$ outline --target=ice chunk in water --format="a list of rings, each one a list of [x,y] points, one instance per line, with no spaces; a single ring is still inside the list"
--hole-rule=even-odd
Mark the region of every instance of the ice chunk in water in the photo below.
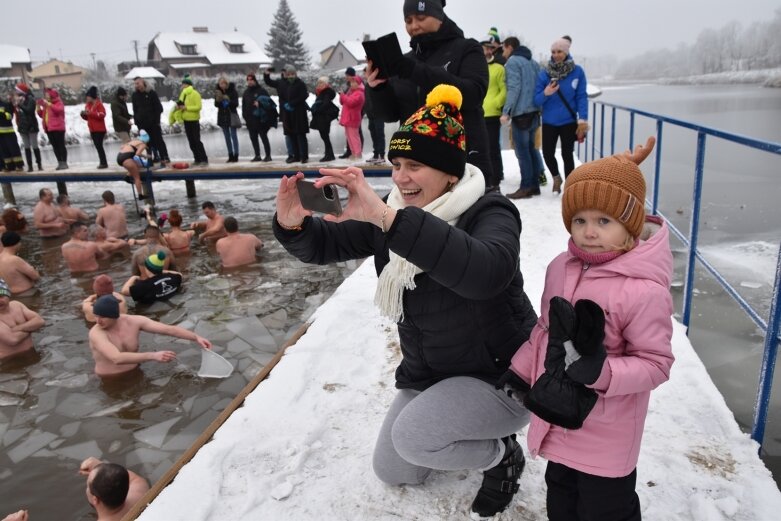
[[[0,393],[0,406],[14,406],[18,405],[23,402],[20,397],[13,395],[2,393]]]
[[[102,452],[97,444],[93,439],[85,442],[70,446],[56,449],[54,452],[59,455],[76,460],[81,461],[90,456],[94,456],[100,459]]]
[[[170,381],[172,377],[171,375],[167,376],[161,377],[151,381],[150,383],[156,386],[163,387],[167,385]]]
[[[3,444],[6,448],[28,433],[32,429],[26,428],[19,429],[8,429],[3,438]]]
[[[83,387],[88,383],[89,377],[87,374],[75,374],[67,372],[60,374],[53,379],[46,382],[45,386],[54,386],[72,389],[76,388]]]
[[[9,469],[7,468],[0,471],[0,480],[4,480],[13,475],[13,472]]]
[[[164,315],[160,318],[160,322],[171,325],[179,322],[187,315],[187,311],[185,310],[174,309]]]
[[[138,397],[138,402],[142,404],[143,405],[148,405],[152,403],[159,397],[162,395],[162,392],[157,392],[155,393],[151,393],[143,395],[139,398]]]
[[[133,434],[137,440],[157,448],[161,448],[171,427],[181,419],[181,417],[177,417],[135,432]]]
[[[90,362],[86,358],[82,357],[73,357],[68,360],[63,364],[63,368],[69,371],[81,370],[82,369],[89,366]]]
[[[60,429],[60,435],[65,438],[69,438],[73,436],[77,433],[81,423],[80,421],[74,421],[61,426]]]
[[[229,290],[231,286],[231,282],[229,280],[222,278],[216,278],[211,280],[205,284],[206,288],[212,291],[224,291]]]
[[[35,342],[38,347],[43,347],[58,341],[63,338],[61,337],[63,336],[47,336],[42,339]]]
[[[68,418],[77,419],[85,418],[100,408],[102,404],[100,398],[89,394],[75,393],[67,396],[56,408],[56,412]]]
[[[26,391],[29,385],[27,380],[22,379],[9,381],[0,382],[0,391],[10,394],[17,395],[23,395]]]
[[[213,395],[203,396],[205,397],[195,396],[196,399],[192,405],[192,408],[190,412],[190,417],[196,417],[202,414],[217,402],[219,401],[219,396]]]
[[[57,438],[56,434],[41,431],[37,429],[31,433],[29,437],[8,451],[7,455],[15,465],[22,461],[34,453],[42,449]]]
[[[111,406],[109,407],[91,414],[90,417],[94,417],[114,415],[114,414],[123,409],[134,404],[133,400],[129,400]]]
[[[43,366],[33,366],[26,370],[28,374],[31,378],[38,379],[44,379],[49,377],[51,373],[51,370]]]
[[[749,281],[741,281],[740,283],[741,287],[743,287],[751,289],[756,289],[761,288],[763,284],[759,282]]]
[[[243,340],[247,342],[256,348],[269,352],[270,351],[276,352],[277,348],[276,342],[264,324],[256,316],[251,316],[246,318],[234,321],[226,324],[226,328],[234,333]]]
[[[285,328],[288,315],[286,310],[283,308],[281,308],[276,311],[268,315],[264,316],[261,320],[269,329],[281,329]]]
[[[52,410],[58,405],[58,396],[60,392],[60,388],[53,388],[39,394],[37,398],[37,403],[35,409],[37,414],[43,414]]]
[[[123,443],[119,440],[115,440],[111,442],[111,443],[108,450],[109,453],[113,453],[120,449]]]
[[[171,310],[171,306],[167,302],[157,300],[153,304],[149,305],[144,308],[144,314],[155,314],[167,312]]]

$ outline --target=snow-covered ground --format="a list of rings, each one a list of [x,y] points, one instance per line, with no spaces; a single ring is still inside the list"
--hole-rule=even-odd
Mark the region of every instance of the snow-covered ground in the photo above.
[[[376,278],[371,260],[365,262],[314,315],[308,332],[288,350],[279,364],[186,466],[138,518],[147,521],[240,519],[265,520],[445,520],[469,518],[469,507],[482,478],[479,472],[437,472],[422,487],[387,487],[372,475],[371,456],[377,431],[394,394],[394,371],[400,357],[395,325],[380,317],[372,302]],[[644,519],[652,521],[760,521],[777,519],[781,508],[781,493],[757,454],[757,445],[742,433],[688,341],[683,326],[676,322],[673,343],[676,360],[670,380],[653,393],[638,468],[638,488]],[[521,263],[528,294],[538,309],[546,265],[566,246],[567,234],[561,222],[559,199],[544,186],[543,196],[517,202],[523,219]],[[545,520],[544,459],[528,460],[516,500],[497,520]],[[511,152],[505,152],[505,192],[514,190],[519,184],[518,164]]]

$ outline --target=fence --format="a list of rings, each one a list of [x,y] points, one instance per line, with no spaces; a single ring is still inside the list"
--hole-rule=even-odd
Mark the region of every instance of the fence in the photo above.
[[[717,138],[749,148],[781,156],[781,144],[764,141],[632,108],[604,102],[592,102],[591,123],[593,131],[583,145],[578,145],[578,156],[585,161],[605,156],[605,126],[606,109],[610,112],[609,155],[615,153],[616,133],[616,119],[618,113],[629,113],[629,148],[634,148],[635,121],[637,116],[655,121],[656,133],[655,168],[653,178],[653,190],[650,205],[651,213],[664,218],[670,229],[688,249],[683,300],[682,320],[687,329],[690,324],[694,283],[695,262],[699,261],[748,316],[764,332],[764,347],[758,382],[751,436],[762,447],[772,389],[773,376],[779,343],[779,330],[781,319],[781,247],[776,258],[776,269],[769,313],[766,320],[746,301],[715,267],[704,258],[698,248],[700,213],[703,186],[706,142],[708,137]],[[692,214],[687,235],[679,229],[658,209],[664,125],[669,125],[697,132],[696,157],[694,167],[694,183],[692,193]]]

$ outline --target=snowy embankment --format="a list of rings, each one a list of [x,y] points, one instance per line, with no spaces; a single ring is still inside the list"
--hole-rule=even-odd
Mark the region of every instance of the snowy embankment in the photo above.
[[[400,357],[395,325],[380,317],[372,302],[376,280],[372,260],[366,261],[314,315],[311,327],[231,417],[138,518],[147,521],[238,519],[267,520],[438,520],[469,519],[469,507],[482,478],[480,472],[435,472],[423,487],[388,487],[373,476],[371,457],[376,434],[394,394],[394,371]],[[638,488],[644,519],[652,521],[751,521],[777,519],[781,508],[781,493],[757,454],[757,446],[740,429],[689,343],[682,325],[676,322],[673,343],[676,360],[670,380],[653,392],[638,469]],[[567,235],[561,221],[559,197],[551,194],[549,185],[542,196],[518,202],[523,221],[521,264],[529,296],[538,309],[547,263],[566,247]],[[497,520],[545,520],[544,459],[528,460],[517,498]],[[506,192],[516,189],[519,181],[517,163],[511,153],[505,151]]]
[[[83,104],[65,106],[66,130],[66,144],[92,143],[86,120],[79,116],[85,105]],[[214,99],[203,99],[201,112],[200,125],[203,131],[220,129],[217,125],[217,114],[218,110],[214,105]],[[163,101],[162,105],[164,110],[161,116],[161,126],[164,135],[183,132],[182,128],[175,129],[168,123],[170,112],[174,106],[174,101]],[[104,106],[107,114],[105,120],[108,141],[119,141],[114,131],[111,113],[110,101],[106,100]],[[39,139],[41,144],[48,145],[48,138],[40,126]],[[317,97],[311,93],[306,103],[311,107]],[[272,96],[273,101],[278,104],[278,96]],[[128,103],[128,109],[132,113],[132,104]],[[338,97],[333,102],[339,107]],[[241,116],[241,102],[238,111]],[[132,132],[137,133],[135,125]]]

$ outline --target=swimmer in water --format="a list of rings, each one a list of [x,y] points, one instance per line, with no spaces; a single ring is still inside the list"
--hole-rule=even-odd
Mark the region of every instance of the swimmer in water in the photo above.
[[[44,326],[44,321],[39,314],[29,309],[22,303],[11,300],[11,292],[4,280],[0,279],[0,360],[15,356],[33,349],[33,343],[31,334]]]
[[[0,239],[4,249],[0,253],[0,278],[4,279],[13,294],[20,294],[33,288],[35,283],[41,278],[36,269],[18,256],[18,252],[21,246],[21,237],[17,232],[9,231],[5,231]]]
[[[94,293],[82,301],[82,310],[87,321],[94,324],[96,321],[93,311],[93,306],[98,298],[105,295],[112,295],[119,303],[119,309],[121,314],[127,314],[127,304],[124,296],[120,293],[115,291],[112,279],[106,273],[98,276],[94,278],[93,287]]]

